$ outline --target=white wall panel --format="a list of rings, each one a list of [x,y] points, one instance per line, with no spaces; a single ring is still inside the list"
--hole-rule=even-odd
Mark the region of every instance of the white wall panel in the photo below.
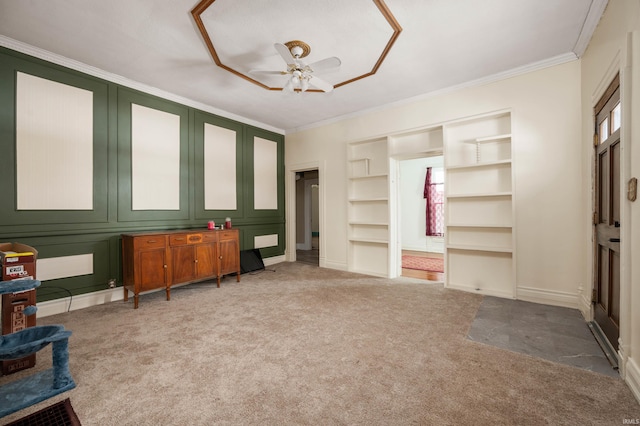
[[[206,210],[237,210],[236,183],[236,131],[204,123],[204,201]]]
[[[16,110],[16,156],[17,210],[91,210],[93,206],[93,92],[18,72],[17,77]]]
[[[179,210],[180,206],[180,116],[173,114],[138,105],[132,103],[132,137],[131,146],[132,176],[132,210]]]
[[[278,234],[271,234],[267,235],[254,236],[254,248],[263,248],[277,246],[278,244]]]
[[[41,281],[65,278],[84,275],[93,274],[93,254],[84,254],[80,255],[75,255],[41,259],[37,259],[36,270],[36,278]]]
[[[257,210],[277,210],[278,201],[277,196],[277,143],[272,141],[256,137],[254,139],[254,208]]]

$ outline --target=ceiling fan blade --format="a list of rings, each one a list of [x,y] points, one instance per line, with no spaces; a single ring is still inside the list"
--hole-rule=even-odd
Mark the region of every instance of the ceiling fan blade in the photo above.
[[[268,75],[286,75],[287,73],[288,72],[282,71],[277,71],[257,70],[251,70],[247,73],[251,74]]]
[[[297,63],[295,59],[292,55],[289,49],[283,44],[279,43],[275,43],[274,46],[277,51],[283,59],[288,65]]]
[[[341,63],[340,59],[336,57],[331,57],[313,63],[307,66],[315,72],[324,72],[333,70],[340,67]]]
[[[325,92],[329,92],[333,91],[334,87],[334,86],[327,82],[317,77],[312,75],[309,79],[309,84],[310,84],[324,91]]]

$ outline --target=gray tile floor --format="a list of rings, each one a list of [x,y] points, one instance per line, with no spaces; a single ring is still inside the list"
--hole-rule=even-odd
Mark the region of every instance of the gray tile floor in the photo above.
[[[485,296],[481,304],[468,335],[468,339],[508,350],[546,359],[551,361],[589,370],[614,377],[619,377],[619,372],[612,367],[595,339],[582,315],[578,310],[508,299]]]

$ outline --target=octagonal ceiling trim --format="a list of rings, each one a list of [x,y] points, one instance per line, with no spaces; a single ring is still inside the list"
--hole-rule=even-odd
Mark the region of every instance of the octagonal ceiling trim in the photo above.
[[[246,75],[241,72],[222,63],[217,53],[214,45],[205,26],[201,16],[216,0],[203,0],[195,6],[191,13],[195,22],[216,65],[225,70],[265,89],[273,91],[282,91],[284,87],[271,87]],[[393,31],[387,43],[372,69],[368,72],[336,84],[332,87],[337,88],[346,85],[375,74],[385,59],[402,30],[402,28],[388,7],[383,0],[372,0],[387,22]],[[310,89],[305,92],[311,92],[324,93],[324,91],[316,89]],[[294,89],[298,91],[301,89]]]

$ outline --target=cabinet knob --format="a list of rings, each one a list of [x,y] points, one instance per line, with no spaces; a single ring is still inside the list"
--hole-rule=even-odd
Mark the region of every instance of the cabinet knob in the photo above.
[[[198,262],[197,258],[194,262],[197,263],[198,263]]]
[[[219,255],[219,259],[222,259],[224,257],[220,256]]]
[[[167,265],[164,265],[162,266],[166,269],[168,266]]]

